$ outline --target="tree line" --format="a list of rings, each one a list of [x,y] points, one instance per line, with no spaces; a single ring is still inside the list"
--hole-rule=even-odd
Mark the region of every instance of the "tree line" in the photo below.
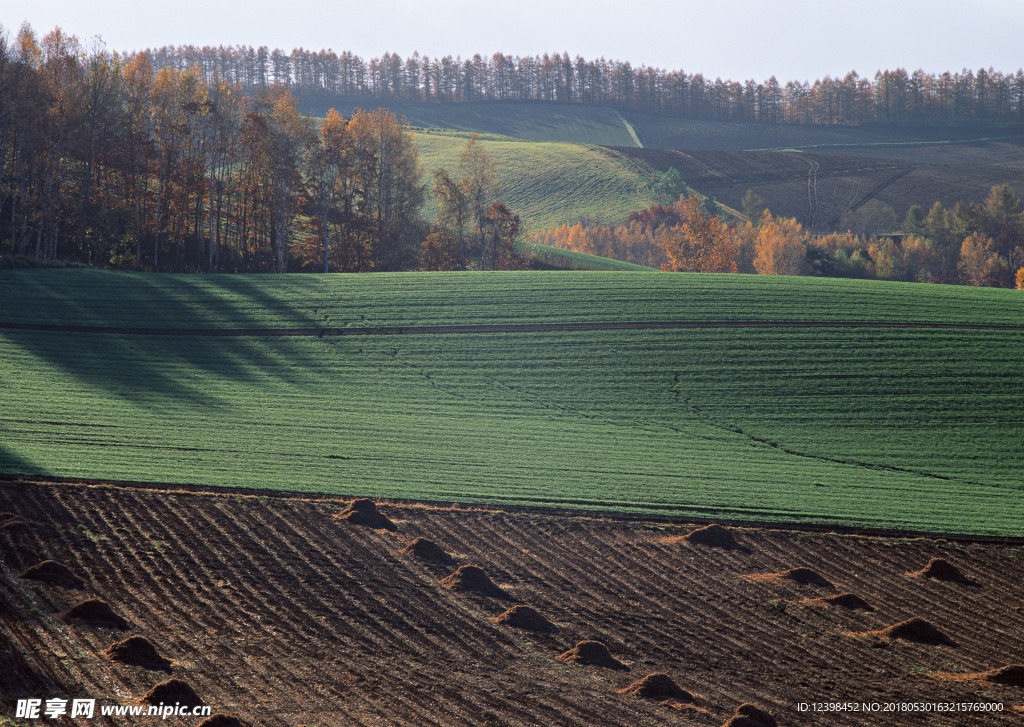
[[[727,221],[713,201],[693,195],[683,195],[672,205],[657,205],[630,215],[622,225],[565,225],[536,235],[533,242],[675,271],[725,272],[867,278],[1024,289],[1024,211],[1019,198],[1007,184],[993,187],[983,204],[960,202],[948,208],[937,202],[927,211],[916,205],[909,209],[901,235],[879,237],[859,236],[849,232],[813,236],[795,219],[773,217],[760,197],[749,191],[742,203],[746,221]]]
[[[91,264],[163,271],[283,272],[296,269],[350,271],[407,269],[422,266],[463,268],[513,266],[523,263],[507,251],[519,233],[519,219],[500,203],[490,161],[473,138],[460,169],[433,190],[448,202],[433,229],[421,220],[420,208],[428,191],[410,130],[387,110],[357,111],[349,118],[331,110],[321,124],[300,114],[295,97],[282,85],[249,92],[223,77],[208,78],[200,69],[155,68],[143,52],[126,59],[99,47],[88,48],[57,28],[40,39],[25,25],[13,40],[0,31],[0,252],[42,261],[61,259]],[[466,208],[458,220],[451,216],[452,203]]]
[[[972,120],[1024,121],[1024,69],[1006,73],[989,68],[938,73],[898,69],[878,71],[871,79],[852,71],[844,76],[782,83],[777,79],[736,81],[614,60],[573,58],[565,52],[521,57],[505,54],[431,57],[414,53],[404,59],[394,52],[366,60],[348,51],[294,49],[289,52],[264,46],[201,46],[183,45],[144,50],[154,68],[172,68],[180,72],[199,67],[207,79],[220,78],[251,91],[277,84],[287,85],[299,94],[325,94],[356,98],[393,99],[424,102],[543,101],[610,106],[641,111],[672,114],[689,119],[799,124],[860,124],[874,122]]]

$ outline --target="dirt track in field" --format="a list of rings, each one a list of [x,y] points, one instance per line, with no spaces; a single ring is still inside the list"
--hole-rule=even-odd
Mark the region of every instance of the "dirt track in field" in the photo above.
[[[348,336],[474,334],[609,330],[754,328],[772,328],[934,329],[1024,331],[1024,325],[873,321],[585,321],[565,323],[488,324],[325,328],[183,328],[119,327],[0,322],[0,329],[74,333],[91,333],[125,335],[238,337],[321,337]]]
[[[16,697],[83,697],[128,704],[171,675],[184,680],[215,709],[261,725],[722,725],[745,701],[768,711],[783,725],[1018,725],[1024,689],[966,677],[1024,661],[1024,547],[737,528],[730,530],[738,545],[727,550],[682,539],[694,526],[481,510],[380,504],[395,530],[376,530],[338,518],[348,500],[280,498],[100,486],[0,483],[0,716],[12,716]],[[818,714],[797,712],[799,702],[993,702],[1005,704],[1004,714]],[[171,662],[170,672],[111,661],[101,653],[131,635],[144,636]],[[695,698],[695,704],[665,704],[617,692],[653,672],[664,672]],[[60,615],[85,598],[102,599],[129,622],[128,630],[62,619]],[[555,659],[584,639],[601,641],[629,670],[604,669]],[[459,565],[478,565],[508,599],[442,586]],[[77,590],[17,576],[47,558],[62,564],[87,582]],[[927,620],[954,644],[887,639],[877,634],[916,617]],[[528,605],[559,628],[552,633],[519,629],[494,620],[516,603]],[[964,580],[948,581],[916,575],[934,558],[943,558],[962,572]],[[418,557],[408,543],[426,537],[455,558],[451,564]],[[828,599],[850,592],[875,609],[847,608]],[[171,719],[166,724],[198,724],[199,719]],[[90,724],[128,724],[107,718]]]

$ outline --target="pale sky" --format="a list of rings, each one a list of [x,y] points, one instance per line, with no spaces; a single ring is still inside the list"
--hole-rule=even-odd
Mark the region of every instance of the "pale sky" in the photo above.
[[[591,59],[602,57],[742,81],[749,79],[810,80],[855,70],[865,78],[886,67],[937,72],[985,67],[1011,73],[1024,66],[1024,0],[868,0],[840,5],[826,0],[571,0],[470,1],[422,0],[256,0],[228,2],[221,0],[174,0],[169,3],[144,3],[137,0],[0,0],[0,23],[12,36],[25,20],[41,35],[58,25],[85,40],[99,35],[111,50],[135,50],[163,45],[265,45],[289,50],[293,48],[350,50],[366,58],[393,51],[405,58],[414,51],[432,56],[504,53],[521,56],[565,51]]]

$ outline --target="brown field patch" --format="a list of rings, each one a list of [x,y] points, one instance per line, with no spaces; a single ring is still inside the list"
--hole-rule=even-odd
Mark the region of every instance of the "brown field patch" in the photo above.
[[[510,595],[492,581],[483,568],[473,565],[462,565],[455,572],[440,581],[442,586],[452,591],[466,591],[501,599],[510,599]]]
[[[51,560],[46,560],[29,568],[18,577],[24,579],[33,580],[52,585],[56,585],[71,589],[80,589],[85,585],[85,581],[74,573],[66,566],[61,563]]]
[[[822,587],[834,587],[833,584],[810,568],[800,567],[772,573],[756,574],[746,576],[747,579],[754,581],[787,581],[802,585],[810,585]]]
[[[1017,687],[1024,687],[1024,665],[1013,664],[981,672],[966,673],[956,672],[934,672],[930,675],[941,681],[970,682],[982,682]]]
[[[248,727],[248,724],[236,716],[224,714],[214,714],[199,723],[198,727]]]
[[[747,703],[739,706],[732,717],[722,727],[777,727],[777,722],[773,716],[767,712],[751,704]]]
[[[154,670],[171,671],[171,662],[160,654],[154,645],[147,638],[136,635],[112,644],[102,653],[110,660]]]
[[[126,695],[143,695],[167,674],[96,658],[114,642],[112,632],[62,620],[84,596],[16,578],[21,569],[51,559],[88,578],[88,598],[104,601],[154,643],[162,657],[174,657],[173,675],[187,682],[214,711],[263,727],[329,724],[394,726],[504,724],[635,726],[673,724],[722,725],[734,717],[737,704],[750,703],[789,726],[808,723],[795,705],[811,698],[858,702],[883,691],[891,701],[983,702],[1021,688],[996,682],[938,679],[939,671],[984,674],[994,666],[1024,664],[1024,547],[1012,544],[820,533],[749,527],[735,531],[741,548],[665,545],[653,532],[697,530],[697,524],[566,516],[543,512],[388,504],[383,510],[400,525],[402,540],[334,519],[352,498],[253,497],[231,493],[0,481],[0,509],[46,525],[59,537],[0,537],[0,557],[16,568],[0,570],[0,692],[13,698],[85,693],[107,703],[124,703]],[[796,562],[873,606],[873,612],[820,599],[813,610],[765,598],[765,586],[741,576],[790,570]],[[492,583],[514,584],[515,602],[444,592],[437,581],[456,570],[399,551],[419,537],[444,545],[444,551],[469,555]],[[956,650],[904,642],[892,637],[842,638],[843,633],[882,631],[921,615],[957,641]],[[629,697],[616,692],[644,674],[667,673],[698,703]],[[543,616],[557,615],[559,631],[547,636],[510,628],[492,620],[514,604],[528,604]],[[980,584],[978,588],[946,587],[904,574],[934,558],[946,558]],[[585,640],[601,642],[630,672],[582,666],[558,656]],[[890,714],[819,714],[813,719],[823,727],[891,727]],[[985,714],[985,727],[1019,724],[1008,700],[1006,712]],[[929,727],[960,727],[962,714],[928,714]],[[169,717],[167,727],[196,727],[198,719]],[[802,585],[784,582],[794,599],[822,593],[793,593]]]
[[[366,497],[351,502],[347,508],[335,516],[351,524],[364,526],[376,529],[396,530],[395,524],[387,517],[379,512],[375,503]]]
[[[622,689],[617,690],[622,694],[626,694],[640,698],[662,701],[668,700],[686,703],[692,703],[696,700],[691,693],[681,688],[669,675],[662,672],[657,672],[650,674]]]
[[[873,607],[858,595],[851,593],[842,593],[839,594],[816,598],[803,599],[800,603],[804,605],[817,606],[835,606],[847,609],[854,610],[875,611]]]
[[[535,609],[526,605],[517,605],[505,611],[493,620],[496,623],[537,632],[546,633],[557,631],[558,627]]]
[[[401,552],[405,554],[413,556],[420,559],[443,564],[451,564],[455,562],[454,558],[433,541],[427,538],[421,537],[417,537],[408,544]]]
[[[939,645],[956,646],[955,642],[948,636],[928,621],[919,617],[915,617],[878,630],[852,634],[854,635],[887,640],[901,640],[931,645]]]
[[[557,656],[558,660],[568,662],[617,670],[628,670],[627,666],[611,655],[607,646],[601,642],[592,640],[585,640],[579,642],[571,649]]]
[[[204,702],[186,681],[176,678],[172,678],[153,686],[140,700],[143,704],[156,705],[164,704],[169,705],[179,704],[189,707],[205,706]]]
[[[909,572],[905,575],[912,577],[928,578],[950,582],[971,583],[958,568],[945,559],[941,558],[932,558],[925,567],[917,571]]]
[[[706,526],[697,528],[685,535],[666,538],[663,541],[672,543],[683,542],[704,546],[726,549],[737,549],[739,545],[732,533],[726,528],[717,524],[710,524]]]
[[[115,612],[108,603],[99,599],[87,599],[78,603],[66,612],[64,616],[65,620],[82,622],[94,625],[106,626],[119,629],[128,629],[128,621]]]

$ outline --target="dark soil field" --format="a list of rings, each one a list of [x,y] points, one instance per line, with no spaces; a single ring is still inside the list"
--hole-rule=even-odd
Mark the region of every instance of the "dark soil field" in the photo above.
[[[783,725],[1019,725],[1024,696],[1016,664],[1024,663],[1024,544],[1004,542],[967,542],[731,527],[686,538],[698,524],[572,517],[548,513],[377,503],[257,495],[8,481],[0,485],[0,724],[20,697],[96,698],[100,704],[136,704],[158,683],[177,678],[214,710],[259,725],[723,725],[746,706],[734,724],[752,724],[761,709]],[[844,703],[1002,705],[1003,712],[798,712],[799,703]],[[43,580],[21,577],[47,559]],[[170,718],[166,724],[197,724],[199,719]],[[90,598],[108,605],[74,609]],[[131,724],[100,717],[89,724]]]
[[[661,172],[676,167],[689,187],[738,210],[748,189],[759,194],[775,216],[794,217],[817,232],[841,229],[840,221],[845,213],[858,210],[873,199],[892,208],[897,228],[912,205],[919,204],[926,210],[937,200],[948,207],[959,201],[982,202],[994,185],[1005,184],[1024,194],[1024,146],[1008,143],[987,144],[913,147],[889,147],[883,145],[858,149],[790,151],[692,150],[619,148],[620,152]],[[878,229],[871,232],[888,232],[892,229]]]

